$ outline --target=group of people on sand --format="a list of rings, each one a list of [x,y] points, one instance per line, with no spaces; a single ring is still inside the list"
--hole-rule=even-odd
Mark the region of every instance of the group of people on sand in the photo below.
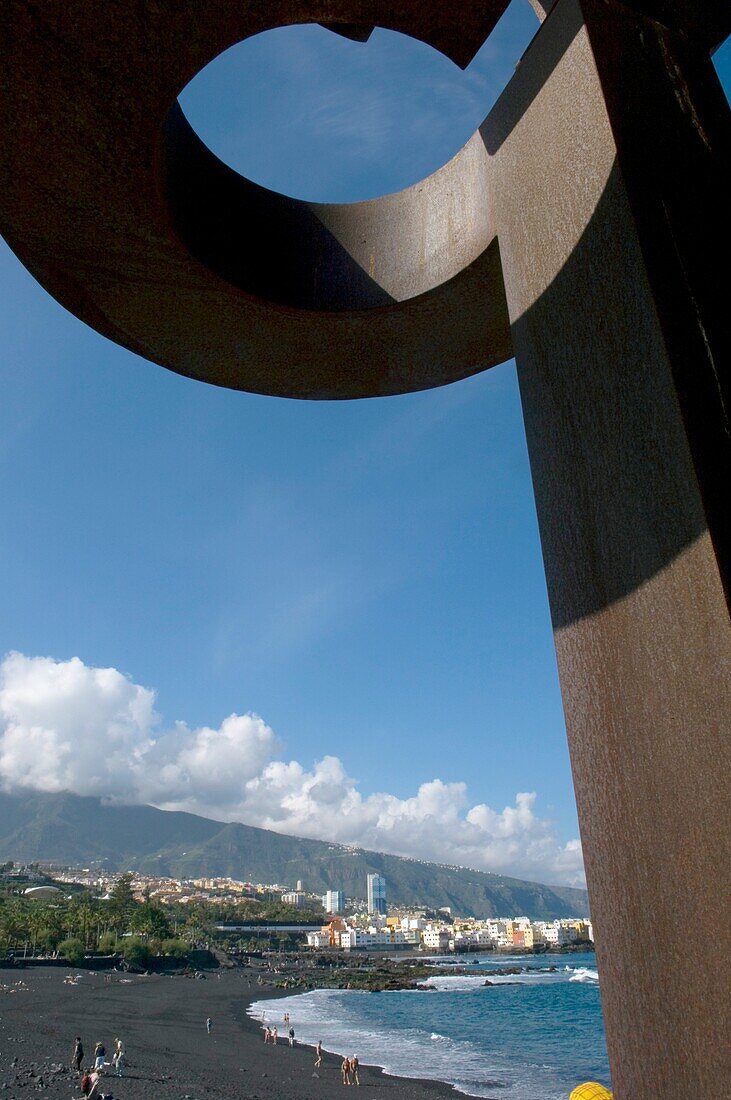
[[[125,1060],[125,1051],[123,1041],[119,1038],[115,1038],[111,1061],[107,1061],[107,1051],[103,1042],[99,1041],[95,1044],[92,1063],[90,1067],[84,1069],[85,1053],[81,1037],[77,1036],[74,1041],[71,1063],[73,1068],[80,1076],[80,1086],[83,1096],[88,1100],[100,1094],[100,1082],[102,1076],[110,1066],[114,1069],[118,1077],[122,1077]]]
[[[263,1033],[263,1038],[265,1043],[278,1044],[279,1037],[279,1033],[276,1026],[271,1027],[265,1026]],[[295,1045],[295,1033],[294,1028],[290,1026],[287,1033],[287,1037],[290,1048]],[[289,1022],[288,1015],[285,1020],[285,1024]]]
[[[0,992],[7,993],[14,993],[28,990],[28,987],[25,982],[19,979],[17,981],[9,983],[0,983]]]
[[[341,1080],[343,1085],[360,1085],[359,1074],[359,1060],[356,1055],[344,1057],[341,1063]],[[264,1043],[278,1044],[279,1036],[278,1028],[265,1023],[266,1018],[264,1014],[262,1025]],[[285,1013],[283,1017],[284,1026],[289,1025],[287,1036],[290,1046],[295,1046],[295,1032],[290,1019],[289,1013]],[[315,1047],[315,1061],[314,1065],[315,1071],[320,1069],[322,1062],[322,1041],[318,1041]],[[316,1072],[312,1076],[319,1076]]]
[[[359,1061],[356,1055],[349,1057],[345,1056],[341,1063],[341,1077],[343,1085],[360,1085],[359,1076]]]

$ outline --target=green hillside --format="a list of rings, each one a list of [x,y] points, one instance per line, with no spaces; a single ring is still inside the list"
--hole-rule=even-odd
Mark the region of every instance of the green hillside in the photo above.
[[[109,870],[135,869],[142,872],[184,878],[221,875],[249,881],[292,886],[301,878],[308,890],[323,893],[328,889],[343,889],[348,897],[364,898],[367,872],[376,871],[387,877],[389,902],[434,907],[450,906],[455,914],[480,916],[521,914],[537,920],[588,914],[588,899],[584,890],[549,886],[463,868],[457,868],[275,833],[242,824],[222,823],[186,813],[163,811],[147,806],[114,805],[69,794],[32,794],[24,797],[0,793],[0,860],[32,861],[39,860],[86,866],[101,860]]]

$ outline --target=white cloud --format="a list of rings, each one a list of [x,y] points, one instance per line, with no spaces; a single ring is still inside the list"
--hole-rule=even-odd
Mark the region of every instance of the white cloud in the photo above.
[[[469,806],[466,784],[431,780],[406,799],[382,792],[362,795],[338,758],[327,755],[308,771],[296,761],[284,762],[277,736],[259,716],[231,714],[219,727],[190,728],[181,721],[165,731],[154,708],[155,695],[117,670],[90,668],[77,658],[63,661],[10,653],[0,665],[0,783],[7,790],[68,791],[198,813],[227,821],[240,821],[281,832],[563,884],[584,884],[579,840],[561,844],[551,823],[535,814],[536,793],[518,793],[514,804],[498,812],[483,804]]]

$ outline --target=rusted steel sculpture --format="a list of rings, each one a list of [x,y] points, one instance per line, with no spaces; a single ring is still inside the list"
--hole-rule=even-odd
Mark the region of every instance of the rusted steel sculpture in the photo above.
[[[516,355],[531,460],[594,922],[613,1081],[617,1100],[715,1100],[728,1080],[721,1070],[725,1003],[715,961],[727,931],[722,905],[729,864],[727,840],[731,638],[725,589],[731,575],[727,286],[717,273],[728,265],[729,113],[709,56],[731,27],[726,0],[557,0],[498,103],[465,148],[434,176],[403,192],[355,205],[321,205],[290,200],[244,180],[219,162],[195,136],[175,102],[184,85],[223,48],[271,26],[316,21],[359,39],[377,24],[418,37],[465,66],[503,12],[506,0],[447,5],[435,0],[276,0],[222,4],[214,0],[42,0],[7,0],[2,7],[0,228],[23,263],[59,301],[98,331],[154,362],[204,381],[258,392],[305,398],[346,398],[393,394],[445,384]]]

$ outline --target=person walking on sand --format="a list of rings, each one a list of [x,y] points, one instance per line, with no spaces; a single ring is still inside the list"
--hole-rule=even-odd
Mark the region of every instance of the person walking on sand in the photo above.
[[[295,1044],[295,1032],[293,1027],[290,1027],[288,1033],[289,1044],[292,1048]]]
[[[94,1053],[94,1063],[93,1068],[97,1073],[103,1070],[106,1063],[106,1051],[102,1042],[98,1041],[95,1046]]]
[[[271,1042],[276,1046],[278,1042],[278,1030],[275,1025],[271,1030]]]
[[[84,1056],[84,1052],[82,1042],[80,1037],[75,1037],[74,1046],[72,1057],[72,1065],[76,1072],[80,1074]]]
[[[346,1055],[341,1062],[341,1079],[343,1085],[350,1085],[350,1063],[348,1058]]]
[[[318,1041],[315,1048],[316,1058],[314,1065],[315,1065],[315,1069],[319,1069],[322,1063],[322,1042]]]
[[[115,1049],[113,1055],[113,1063],[116,1069],[116,1073],[118,1077],[122,1077],[123,1075],[122,1069],[124,1062],[125,1053],[123,1044],[120,1038],[115,1038]]]
[[[360,1086],[359,1077],[359,1061],[356,1055],[352,1055],[350,1061],[350,1068],[353,1084]]]
[[[210,1034],[212,1030],[213,1024],[212,1020],[209,1016],[206,1020],[206,1028],[207,1034]]]

